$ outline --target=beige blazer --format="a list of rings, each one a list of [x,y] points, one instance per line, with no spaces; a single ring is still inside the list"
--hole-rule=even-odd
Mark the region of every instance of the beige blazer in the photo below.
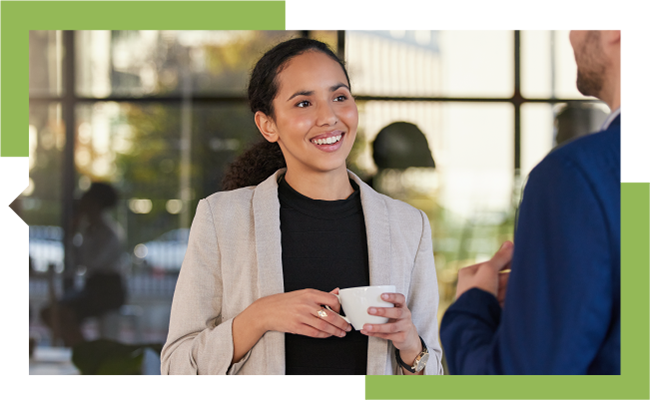
[[[253,348],[238,363],[231,365],[233,354],[232,320],[258,298],[283,292],[280,219],[277,180],[281,170],[257,186],[216,193],[200,201],[191,228],[188,247],[178,279],[172,306],[168,337],[161,354],[163,374],[285,374],[284,332],[267,331]],[[424,374],[442,374],[442,354],[438,339],[437,319],[438,289],[432,249],[430,225],[424,213],[404,203],[377,193],[351,172],[350,176],[359,186],[368,239],[370,285],[394,284],[399,292],[405,294],[414,324],[428,346],[431,355]],[[369,337],[367,374],[401,374],[401,369],[396,361],[392,344],[384,339]]]

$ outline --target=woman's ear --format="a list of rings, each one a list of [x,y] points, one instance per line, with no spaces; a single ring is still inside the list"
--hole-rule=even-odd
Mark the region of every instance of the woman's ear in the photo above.
[[[259,130],[265,139],[270,142],[277,142],[279,138],[277,134],[277,129],[275,124],[272,118],[260,111],[256,111],[254,118],[255,122]]]

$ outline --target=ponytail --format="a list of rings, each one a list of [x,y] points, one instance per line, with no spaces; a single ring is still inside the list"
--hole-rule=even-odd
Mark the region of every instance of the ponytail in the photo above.
[[[286,163],[278,144],[263,139],[250,147],[229,165],[222,182],[222,190],[231,190],[243,187],[257,185],[265,180],[279,169],[286,167]]]

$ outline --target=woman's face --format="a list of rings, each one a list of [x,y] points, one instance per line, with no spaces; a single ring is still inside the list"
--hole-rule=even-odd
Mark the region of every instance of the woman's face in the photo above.
[[[269,122],[274,133],[271,137],[265,135],[269,141],[278,141],[285,158],[288,171],[293,175],[346,170],[345,161],[355,140],[358,122],[358,111],[349,89],[349,84],[341,67],[336,61],[319,51],[309,51],[291,59],[277,77],[278,91],[273,101],[274,118]]]

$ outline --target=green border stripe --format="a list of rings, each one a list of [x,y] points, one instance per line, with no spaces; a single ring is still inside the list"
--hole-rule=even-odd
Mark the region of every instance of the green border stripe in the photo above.
[[[650,270],[650,183],[621,183],[621,300],[622,336],[621,341],[622,359],[621,372],[623,376],[632,376],[634,384],[638,387],[638,394],[645,399],[649,399],[650,372],[649,363],[650,345],[649,341],[650,335],[650,297],[649,292]]]

